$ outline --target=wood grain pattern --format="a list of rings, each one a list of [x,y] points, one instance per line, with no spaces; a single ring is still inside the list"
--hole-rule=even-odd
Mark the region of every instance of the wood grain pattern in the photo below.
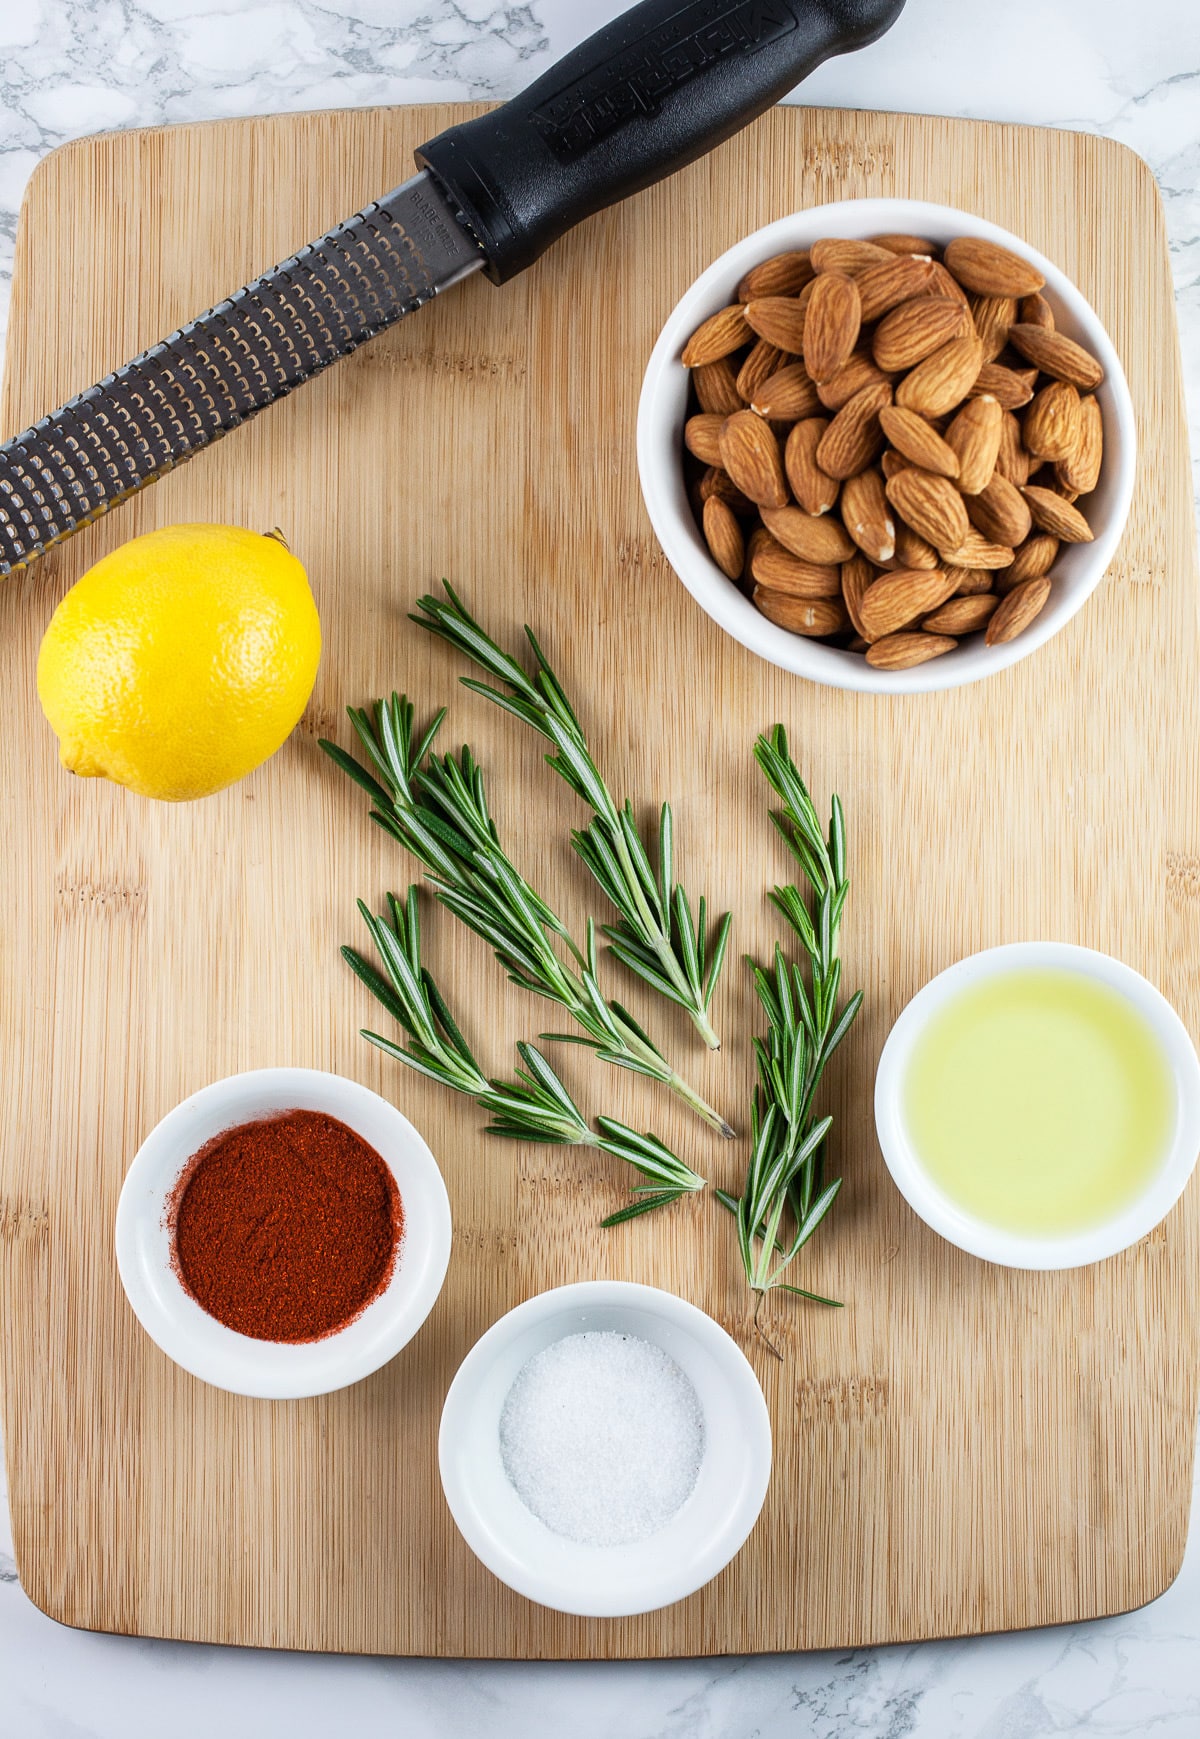
[[[13,580],[0,593],[5,887],[2,1240],[5,1434],[21,1580],[39,1606],[68,1623],[120,1631],[305,1648],[487,1656],[648,1656],[849,1645],[1031,1625],[1121,1611],[1162,1591],[1183,1555],[1197,1389],[1198,1190],[1128,1255],[1073,1274],[1013,1274],[961,1256],[918,1223],[892,1187],[874,1143],[870,1094],[877,1051],[900,1005],[928,976],[972,948],[1038,935],[1098,945],[1138,965],[1200,1026],[1197,585],[1171,287],[1157,194],[1147,167],[1117,144],[1080,135],[920,118],[780,110],[682,175],[593,221],[503,291],[470,282]],[[803,1264],[803,1283],[848,1300],[842,1313],[782,1303],[769,1313],[782,1364],[753,1339],[727,1220],[711,1198],[603,1235],[595,1221],[624,1197],[613,1163],[486,1142],[476,1113],[383,1060],[355,1036],[370,1009],[336,952],[357,931],[354,898],[403,889],[412,870],[315,745],[351,703],[404,687],[427,709],[452,699],[451,735],[477,744],[521,865],[579,922],[591,896],[565,840],[580,811],[521,727],[455,686],[456,660],[405,621],[414,594],[445,573],[499,631],[536,621],[620,792],[676,799],[684,879],[737,912],[736,952],[768,949],[776,932],[763,890],[785,872],[749,751],[757,730],[783,718],[817,796],[839,789],[849,812],[854,890],[845,940],[848,982],[866,985],[867,1008],[830,1084],[846,1189]],[[1137,497],[1125,542],[1101,592],[1055,641],[1021,666],[970,690],[894,701],[820,690],[770,668],[718,633],[675,582],[651,534],[637,490],[632,429],[642,367],[661,321],[693,275],[740,234],[804,203],[891,192],[958,203],[1023,233],[1080,282],[1127,364],[1144,446]],[[778,1459],[764,1518],[736,1563],[693,1599],[644,1619],[593,1623],[540,1611],[494,1582],[455,1535],[437,1485],[435,1427],[448,1378],[473,1340],[503,1309],[550,1284],[603,1275],[655,1282],[688,1296],[727,1324],[756,1363],[773,1413]],[[321,1401],[271,1405],[226,1396],[177,1371],[143,1335],[123,1302],[112,1253],[113,1211],[126,1166],[149,1127],[187,1092],[228,1071],[270,1063],[333,1067],[392,1095],[426,1132],[445,1169],[457,1227],[449,1284],[419,1339],[376,1377]],[[408,173],[412,146],[465,112],[447,107],[281,117],[95,138],[66,147],[37,170],[22,220],[4,427],[15,430]],[[322,671],[304,724],[273,762],[239,786],[196,806],[162,807],[62,773],[34,696],[35,649],[57,598],[92,559],[142,529],[202,517],[284,529],[311,573],[327,636]],[[505,985],[481,944],[431,915],[433,961],[493,1069],[542,1014]],[[571,1052],[562,1066],[585,1104],[657,1129],[716,1183],[734,1183],[743,1161],[654,1089]],[[746,973],[734,963],[717,998],[726,1054],[708,1060],[682,1020],[627,992],[716,1103],[743,1120],[754,1013]]]

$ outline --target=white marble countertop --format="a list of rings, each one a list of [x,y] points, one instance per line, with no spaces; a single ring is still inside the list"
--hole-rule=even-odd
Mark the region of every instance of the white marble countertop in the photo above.
[[[169,1730],[173,1739],[392,1732],[419,1739],[467,1734],[584,1739],[907,1739],[1046,1739],[1053,1735],[1200,1737],[1200,1525],[1195,1526],[1180,1580],[1155,1604],[1125,1617],[1057,1629],[938,1644],[752,1659],[609,1665],[464,1664],[283,1654],[125,1639],[69,1631],[44,1618],[19,1590],[0,1486],[0,1739],[140,1739]],[[62,140],[100,129],[292,109],[510,95],[622,6],[614,0],[243,0],[0,0],[0,321],[5,313],[16,216],[23,187],[37,159]],[[1090,129],[1122,140],[1147,158],[1163,191],[1176,283],[1195,472],[1200,480],[1200,17],[1195,0],[1010,0],[1001,7],[951,0],[914,0],[879,45],[819,69],[802,90],[810,103],[946,113]]]

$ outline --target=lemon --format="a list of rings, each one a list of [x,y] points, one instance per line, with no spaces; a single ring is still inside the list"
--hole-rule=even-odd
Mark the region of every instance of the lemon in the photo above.
[[[61,763],[79,776],[107,778],[148,797],[176,802],[205,796],[243,777],[277,750],[296,725],[313,688],[321,649],[320,622],[304,568],[279,538],[216,523],[166,527],[133,539],[101,559],[80,578],[55,609],[40,648],[36,679],[41,706],[59,739]]]

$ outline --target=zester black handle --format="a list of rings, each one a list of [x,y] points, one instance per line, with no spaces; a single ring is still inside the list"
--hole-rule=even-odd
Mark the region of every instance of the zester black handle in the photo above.
[[[416,161],[431,171],[462,211],[487,257],[486,273],[501,283],[530,265],[559,236],[585,218],[689,164],[777,102],[823,60],[877,39],[896,19],[905,0],[644,0],[576,48],[521,94],[486,116],[451,128],[420,148]]]

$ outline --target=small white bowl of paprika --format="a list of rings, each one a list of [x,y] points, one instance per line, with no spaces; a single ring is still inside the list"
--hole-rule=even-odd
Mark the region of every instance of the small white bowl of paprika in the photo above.
[[[452,1223],[446,1190],[434,1156],[410,1121],[382,1097],[346,1077],[308,1069],[273,1067],[228,1077],[198,1091],[170,1112],[145,1138],[124,1181],[116,1219],[116,1255],[122,1283],[134,1313],[159,1348],[188,1372],[225,1391],[267,1399],[313,1397],[358,1382],[394,1357],[424,1323],[441,1290],[449,1259]]]

